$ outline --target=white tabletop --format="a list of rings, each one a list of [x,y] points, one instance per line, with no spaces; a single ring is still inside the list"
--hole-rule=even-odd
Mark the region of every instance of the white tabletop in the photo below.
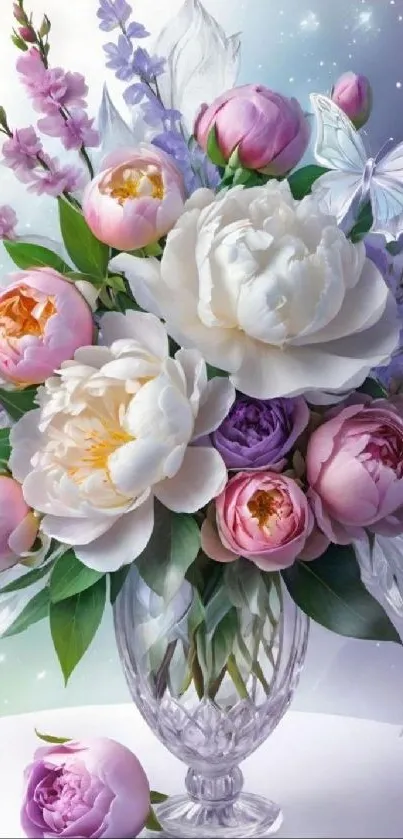
[[[267,795],[283,806],[284,822],[278,836],[299,839],[303,837],[329,839],[348,837],[355,839],[397,839],[403,837],[403,740],[400,726],[329,715],[289,712],[272,736],[243,766],[248,791]],[[67,709],[23,715],[0,720],[0,785],[1,795],[0,818],[0,839],[16,839],[22,836],[19,824],[19,812],[22,790],[22,773],[38,743],[34,728],[58,736],[81,738],[103,735],[116,739],[136,752],[148,775],[152,788],[166,793],[183,792],[184,768],[154,737],[134,707],[129,705],[117,705]]]

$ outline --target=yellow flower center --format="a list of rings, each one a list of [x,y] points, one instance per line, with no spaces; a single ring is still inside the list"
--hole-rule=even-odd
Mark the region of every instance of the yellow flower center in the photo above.
[[[273,518],[278,519],[282,498],[281,493],[277,490],[268,491],[262,490],[257,490],[249,501],[247,506],[253,518],[257,519],[260,528],[266,527],[270,529],[270,525]]]
[[[100,189],[101,193],[110,195],[113,198],[122,206],[127,200],[131,200],[143,197],[150,197],[157,200],[163,200],[165,196],[165,190],[162,175],[155,167],[150,167],[146,170],[139,170],[124,166],[115,170],[104,178],[100,185]]]
[[[103,423],[101,429],[98,427],[90,430],[84,437],[85,447],[84,451],[82,451],[77,463],[71,466],[68,470],[68,475],[79,483],[87,477],[89,472],[96,470],[104,471],[109,478],[108,460],[110,456],[122,446],[136,439],[121,428],[115,427],[111,424]]]
[[[56,312],[55,302],[53,298],[26,286],[22,285],[18,288],[5,293],[0,301],[0,337],[7,339],[18,339],[25,335],[42,336],[45,330],[47,322]]]

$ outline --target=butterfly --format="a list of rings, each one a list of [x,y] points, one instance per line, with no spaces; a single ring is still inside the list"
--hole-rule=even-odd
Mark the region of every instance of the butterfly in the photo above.
[[[368,157],[362,137],[344,112],[329,98],[320,94],[311,94],[310,98],[316,119],[317,134],[314,152],[317,162],[331,171],[320,176],[313,185],[312,192],[317,195],[324,209],[332,215],[336,216],[341,227],[351,229],[357,219],[359,212],[368,201],[371,205],[373,220],[371,232],[384,235],[388,242],[398,238],[403,232],[403,142],[390,149],[390,141],[375,158]]]

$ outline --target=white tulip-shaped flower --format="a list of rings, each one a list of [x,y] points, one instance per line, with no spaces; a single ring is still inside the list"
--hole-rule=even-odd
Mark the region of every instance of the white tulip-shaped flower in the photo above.
[[[360,386],[372,368],[387,363],[399,340],[396,305],[380,272],[365,256],[365,245],[351,243],[338,227],[336,219],[323,213],[314,195],[299,201],[294,200],[287,182],[273,182],[248,189],[237,187],[217,195],[207,190],[196,191],[185,206],[185,211],[168,237],[161,263],[122,254],[112,260],[112,269],[124,272],[140,305],[162,316],[170,333],[182,346],[197,347],[208,363],[229,372],[236,387],[246,395],[264,399],[305,394],[314,402],[335,401],[335,395]]]
[[[89,567],[103,571],[112,571],[133,561],[148,544],[154,525],[153,496],[173,511],[191,513],[201,508],[222,491],[228,477],[221,455],[202,441],[196,446],[190,445],[218,427],[227,413],[235,397],[233,385],[224,378],[208,381],[205,362],[198,351],[180,350],[170,359],[166,330],[156,316],[131,311],[125,314],[107,313],[100,324],[104,346],[83,347],[39,391],[39,408],[26,414],[12,429],[10,467],[15,478],[22,483],[25,502],[44,515],[40,528],[47,535],[74,547],[77,557]]]

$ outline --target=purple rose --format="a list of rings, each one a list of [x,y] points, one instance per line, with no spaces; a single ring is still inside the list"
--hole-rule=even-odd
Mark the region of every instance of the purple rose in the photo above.
[[[285,458],[308,423],[310,414],[308,406],[303,397],[262,400],[239,396],[232,407],[229,414],[218,429],[212,435],[213,444],[221,454],[228,469],[264,469],[269,467],[281,469],[285,464]]]
[[[37,839],[54,839],[58,837],[80,837],[84,839],[107,837],[125,839],[132,839],[142,831],[150,809],[150,791],[146,776],[136,756],[122,745],[112,740],[104,738],[83,742],[70,741],[64,744],[38,749],[34,756],[34,761],[25,771],[26,789],[21,815],[21,825],[27,836]]]

